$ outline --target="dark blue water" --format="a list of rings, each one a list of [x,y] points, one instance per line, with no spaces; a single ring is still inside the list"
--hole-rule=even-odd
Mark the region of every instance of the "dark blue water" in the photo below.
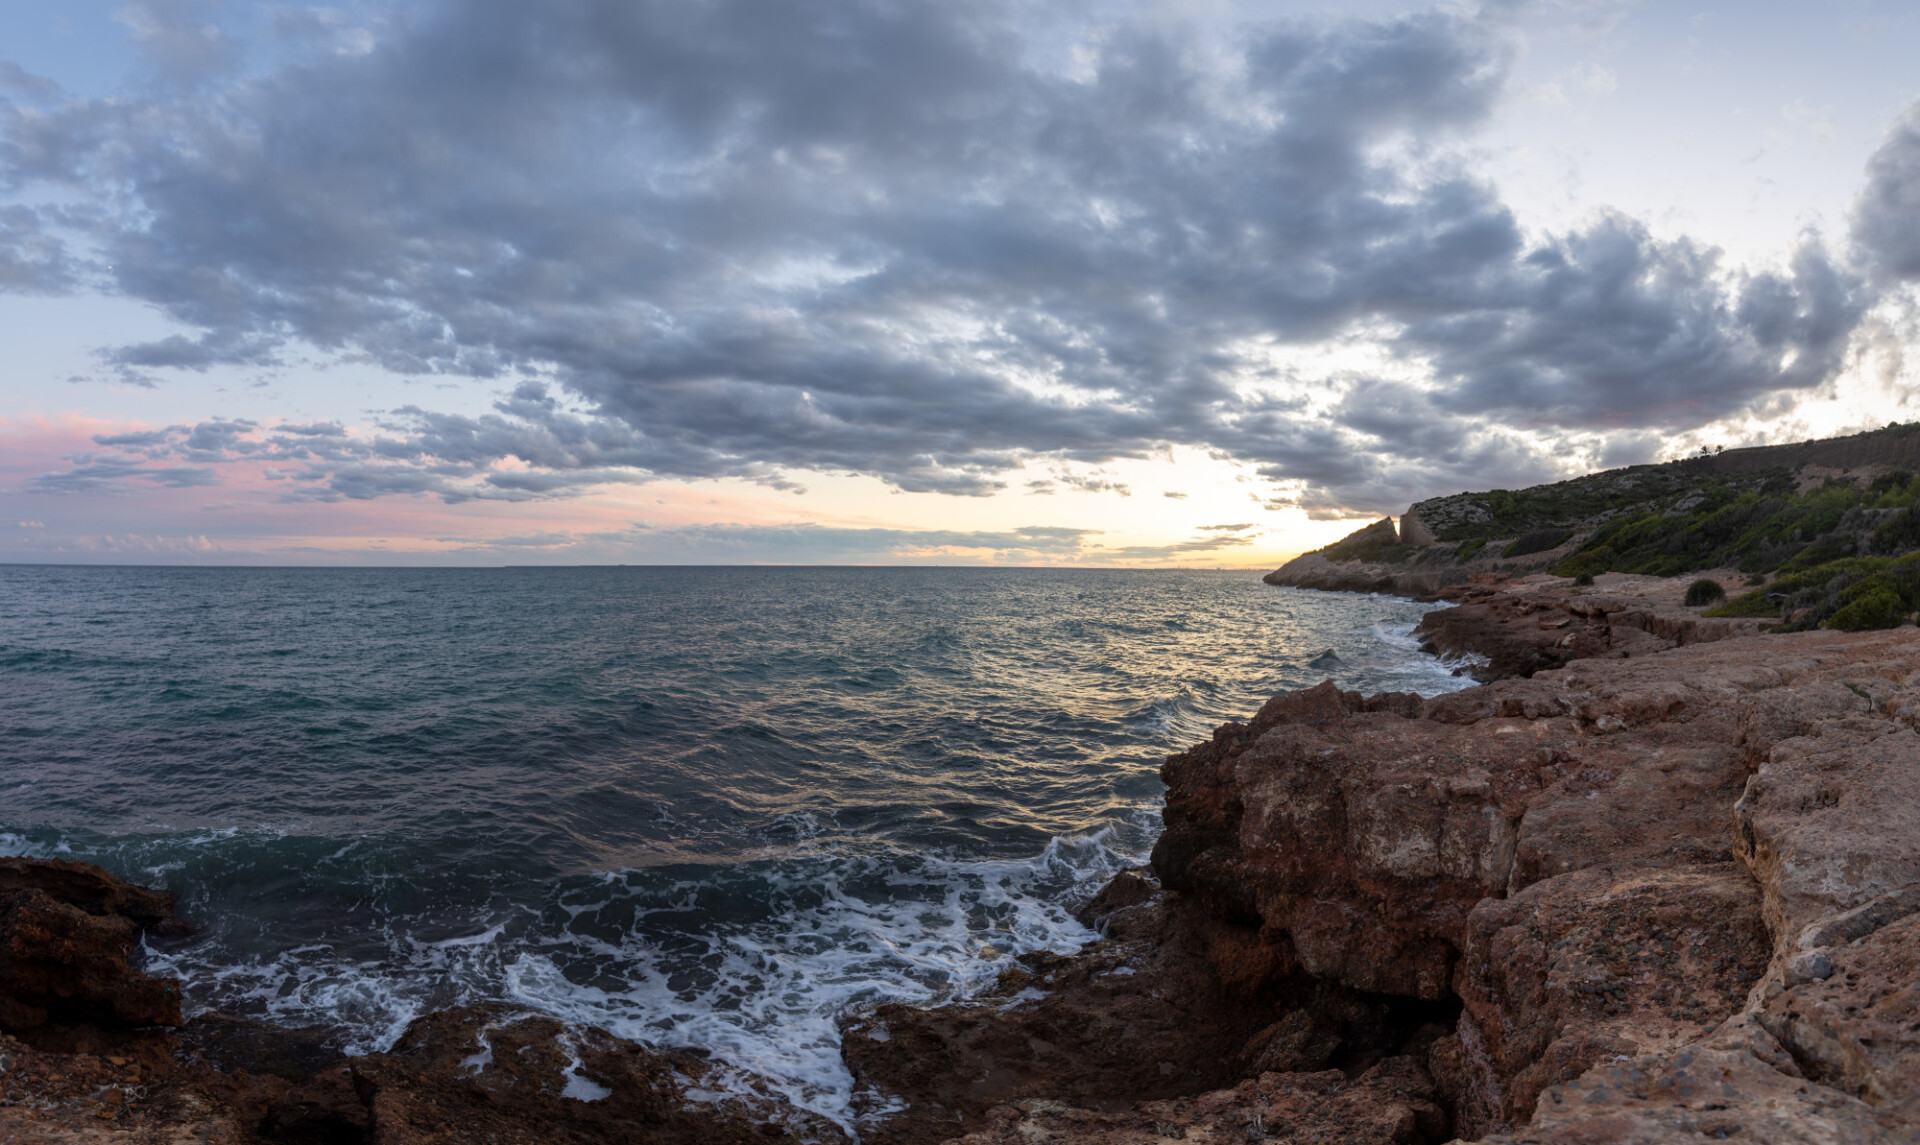
[[[993,980],[1003,959],[1033,949],[1071,950],[1090,936],[1067,913],[1114,870],[1141,860],[1157,826],[1159,762],[1229,718],[1243,718],[1272,692],[1327,677],[1306,661],[1332,646],[1342,686],[1439,692],[1462,683],[1404,637],[1425,607],[1386,597],[1272,589],[1248,573],[941,569],[626,568],[495,570],[315,570],[50,568],[0,567],[0,851],[73,855],[177,892],[200,935],[149,957],[184,979],[192,1006],[333,1025],[352,1049],[380,1048],[421,1011],[476,998],[512,1001],[655,1043],[700,1045],[826,1115],[844,1117],[849,1082],[837,1059],[836,1013],[881,1000],[937,1001]]]

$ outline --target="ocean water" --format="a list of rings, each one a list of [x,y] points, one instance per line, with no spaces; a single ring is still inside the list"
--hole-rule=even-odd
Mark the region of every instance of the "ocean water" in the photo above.
[[[182,977],[190,1007],[331,1027],[350,1053],[384,1049],[415,1015],[462,1001],[503,1000],[656,1044],[702,1046],[751,1083],[847,1124],[851,1083],[838,1058],[837,1016],[882,1001],[938,1002],[990,984],[1007,958],[1038,949],[1069,952],[1092,937],[1070,914],[1116,870],[1144,861],[1158,827],[1160,761],[1280,691],[1332,678],[1346,688],[1437,693],[1467,685],[1406,636],[1427,606],[1383,596],[1269,588],[1252,573],[895,568],[620,568],[453,570],[269,570],[0,566],[0,853],[75,856],[176,893],[197,934],[146,954],[155,969]]]

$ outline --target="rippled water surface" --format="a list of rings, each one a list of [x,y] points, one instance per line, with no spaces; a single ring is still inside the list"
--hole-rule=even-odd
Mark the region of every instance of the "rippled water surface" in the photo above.
[[[192,1006],[334,1025],[352,1050],[380,1049],[418,1012],[477,998],[513,1001],[654,1043],[703,1045],[829,1116],[844,1118],[850,1083],[838,1061],[835,1015],[880,1000],[936,1001],[992,980],[1003,958],[1039,948],[1069,951],[1090,937],[1067,913],[1115,869],[1143,860],[1158,822],[1160,760],[1278,691],[1332,677],[1344,687],[1437,693],[1463,684],[1404,636],[1426,607],[1388,597],[1268,588],[1250,573],[936,569],[619,568],[516,570],[335,570],[38,568],[0,566],[0,851],[73,855],[177,892],[199,936],[151,956],[185,981]]]

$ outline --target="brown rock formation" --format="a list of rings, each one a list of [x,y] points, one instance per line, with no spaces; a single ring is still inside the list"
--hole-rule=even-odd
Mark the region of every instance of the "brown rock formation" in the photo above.
[[[171,897],[127,884],[94,867],[70,861],[0,858],[0,1030],[17,1035],[53,1024],[89,1023],[116,1027],[182,1024],[181,997],[177,980],[149,977],[134,966],[133,957],[143,930],[174,929]]]
[[[416,1021],[389,1053],[346,1060],[324,1030],[296,1030],[209,1014],[182,1025],[177,981],[146,976],[131,961],[142,931],[177,931],[169,897],[122,882],[91,866],[60,860],[0,859],[0,1024],[0,1142],[39,1145],[384,1145],[645,1142],[651,1145],[846,1139],[837,1127],[771,1096],[717,1103],[687,1094],[713,1068],[697,1053],[655,1051],[607,1034],[524,1013],[480,1008],[438,1012]]]
[[[1415,634],[1443,656],[1473,658],[1482,662],[1469,669],[1476,679],[1487,681],[1523,677],[1579,659],[1641,657],[1673,647],[1764,633],[1777,623],[1765,620],[1704,618],[1682,603],[1684,588],[1677,580],[1606,573],[1590,587],[1574,587],[1568,579],[1539,574],[1516,579],[1502,574],[1478,574],[1465,584],[1450,586],[1439,594],[1459,606],[1427,613]],[[1716,577],[1729,588],[1740,584],[1737,574],[1723,572]]]
[[[1293,1142],[1350,1145],[1409,1145],[1445,1136],[1446,1116],[1433,1099],[1430,1080],[1418,1062],[1404,1056],[1386,1060],[1353,1079],[1340,1070],[1282,1074],[1268,1072],[1229,1089],[1191,1097],[1144,1103],[1126,1112],[1102,1113],[1045,1100],[1030,1100],[988,1111],[987,1126],[957,1139],[956,1145],[1028,1145],[1044,1141],[1071,1142],[1075,1145],[1143,1145],[1171,1140],[1230,1141],[1277,1139]]]
[[[1485,900],[1470,914],[1457,983],[1466,1006],[1460,1038],[1476,1040],[1495,1085],[1463,1091],[1462,1131],[1529,1122],[1543,1087],[1577,1078],[1598,1063],[1663,1047],[1685,1046],[1706,1036],[1743,1006],[1747,989],[1766,967],[1771,947],[1753,880],[1732,863],[1630,871],[1621,876],[1594,867],[1537,882],[1511,898]]]
[[[1909,988],[1920,963],[1920,789],[1920,740],[1912,726],[1920,701],[1920,634],[1910,629],[1853,638],[1828,633],[1722,639],[1629,658],[1591,659],[1427,702],[1415,720],[1326,685],[1274,701],[1249,727],[1232,726],[1168,763],[1168,826],[1154,861],[1165,883],[1293,950],[1308,972],[1366,990],[1429,997],[1451,992],[1465,1004],[1460,1026],[1427,1060],[1465,1138],[1514,1125],[1553,1141],[1657,1140],[1749,1101],[1758,1105],[1714,1126],[1805,1124],[1779,1140],[1819,1140],[1824,1124],[1899,1140],[1920,1129],[1920,1087]],[[1719,1108],[1653,1083],[1687,1054],[1716,1061]],[[1595,1097],[1594,1070],[1653,1079]]]
[[[906,1112],[880,1122],[864,1139],[880,1143],[938,1142],[977,1124],[993,1109],[1035,1098],[1108,1113],[1127,1110],[1140,1101],[1167,1099],[1224,1088],[1262,1072],[1316,1071],[1336,1060],[1352,1068],[1378,1059],[1403,1044],[1429,1015],[1423,1007],[1365,998],[1301,976],[1284,947],[1266,943],[1242,927],[1210,918],[1189,900],[1140,897],[1150,886],[1133,874],[1115,880],[1124,893],[1090,905],[1088,919],[1098,919],[1110,937],[1075,956],[1034,955],[1020,959],[986,995],[933,1010],[889,1004],[846,1024],[842,1051],[859,1087],[878,1106],[890,1101],[906,1104]],[[1113,898],[1133,901],[1115,909]]]
[[[686,1092],[713,1068],[699,1054],[649,1049],[593,1028],[571,1027],[551,1018],[491,1005],[436,1012],[414,1022],[389,1052],[351,1060],[353,1082],[371,1111],[373,1145],[459,1145],[479,1141],[497,1145],[684,1145],[794,1141],[797,1128],[813,1141],[845,1140],[832,1124],[769,1100],[763,1109],[690,1100]]]
[[[1275,698],[1252,719],[1168,760],[1166,826],[1153,860],[1165,897],[1113,913],[1112,940],[966,1007],[888,1015],[897,1062],[855,1068],[876,1090],[942,1106],[897,1139],[930,1142],[941,1127],[972,1144],[1050,1139],[1063,1145],[1266,1135],[1304,1140],[1651,1142],[1731,1135],[1754,1141],[1920,1141],[1920,719],[1920,632],[1759,634],[1700,619],[1677,602],[1681,586],[1615,577],[1582,594],[1544,578],[1474,586],[1479,618],[1456,628],[1479,651],[1502,639],[1538,650],[1537,631],[1590,653],[1436,700],[1343,693],[1330,684]],[[1374,1008],[1372,1053],[1346,1055],[1334,1002]],[[1152,1017],[1118,1005],[1112,974],[1133,967]],[[1333,1084],[1332,1065],[1354,1108],[1275,1100]],[[1151,888],[1130,876],[1093,909],[1138,902]],[[1174,1045],[1175,1072],[1156,1079],[1141,1066]],[[1368,1089],[1387,1066],[1402,1088],[1389,1098]],[[853,1031],[848,1059],[882,1056]],[[1233,1050],[1257,1014],[1267,1024]],[[1397,1111],[1376,1126],[1363,1109]],[[994,1054],[1024,1063],[1003,1074]]]

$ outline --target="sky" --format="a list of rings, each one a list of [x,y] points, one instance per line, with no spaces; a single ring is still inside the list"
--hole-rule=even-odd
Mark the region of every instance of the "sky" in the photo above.
[[[1916,418],[1920,216],[1920,12],[1902,3],[1385,3],[795,0],[352,0],[331,6],[180,0],[0,1],[0,561],[245,564],[904,563],[1266,568],[1425,497],[1540,482],[1717,447],[1801,440]]]

